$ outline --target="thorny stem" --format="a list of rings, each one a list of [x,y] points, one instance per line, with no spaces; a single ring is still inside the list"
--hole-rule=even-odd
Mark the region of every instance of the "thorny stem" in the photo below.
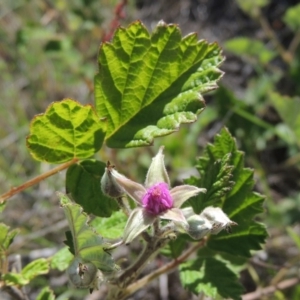
[[[119,296],[118,300],[123,300],[144,286],[158,277],[163,274],[166,274],[170,272],[175,269],[178,265],[185,261],[192,253],[201,248],[205,245],[207,239],[205,238],[200,241],[192,246],[188,249],[180,256],[167,264],[158,269],[146,276],[126,287]]]
[[[5,193],[0,196],[0,204],[2,204],[8,199],[13,196],[30,187],[53,175],[61,171],[78,162],[80,160],[77,158],[73,158],[71,161],[67,162],[56,167],[51,170],[39,175],[32,179],[17,187],[12,187],[9,191]]]

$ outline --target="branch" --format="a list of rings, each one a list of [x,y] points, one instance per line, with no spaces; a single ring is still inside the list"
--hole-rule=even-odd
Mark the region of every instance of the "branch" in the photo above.
[[[2,204],[8,199],[13,196],[30,187],[51,176],[61,171],[78,162],[80,160],[74,157],[71,161],[67,162],[56,167],[51,170],[44,173],[32,179],[17,187],[12,187],[9,191],[5,193],[0,196],[0,204]]]
[[[256,291],[246,294],[242,296],[242,300],[252,300],[261,299],[268,295],[273,294],[277,290],[281,290],[286,289],[298,284],[300,281],[300,279],[298,278],[292,278],[290,279],[284,280],[273,286],[269,286],[261,289],[257,289]]]
[[[192,253],[201,248],[205,245],[207,239],[205,238],[199,242],[192,246],[183,253],[182,255],[165,265],[153,272],[130,285],[122,291],[122,296],[123,297],[118,300],[123,300],[127,298],[127,297],[158,277],[163,274],[169,273],[177,267],[189,257]]]

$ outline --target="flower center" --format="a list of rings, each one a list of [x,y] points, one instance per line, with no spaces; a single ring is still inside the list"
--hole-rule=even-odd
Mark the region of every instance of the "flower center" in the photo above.
[[[147,190],[147,193],[143,196],[142,201],[143,206],[146,210],[148,212],[153,215],[157,215],[173,207],[173,200],[171,196],[168,187],[169,186],[165,183],[158,183],[153,186]]]

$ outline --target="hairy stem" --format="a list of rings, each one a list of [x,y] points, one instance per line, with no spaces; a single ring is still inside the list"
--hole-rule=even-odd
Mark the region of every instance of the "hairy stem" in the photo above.
[[[122,210],[124,214],[125,214],[128,218],[131,212],[131,209],[130,208],[126,197],[120,196],[121,197],[117,197],[116,200],[119,206]]]
[[[61,171],[78,162],[80,160],[74,157],[71,161],[67,162],[56,167],[51,170],[39,175],[32,179],[17,187],[12,187],[9,191],[5,193],[0,196],[0,204],[2,204],[11,197],[32,186],[53,175]]]

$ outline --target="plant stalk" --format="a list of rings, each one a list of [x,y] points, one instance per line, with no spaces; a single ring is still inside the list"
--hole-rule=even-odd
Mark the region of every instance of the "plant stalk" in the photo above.
[[[11,188],[8,192],[5,193],[0,196],[0,204],[2,204],[6,201],[13,196],[30,187],[53,175],[61,171],[78,162],[80,160],[76,158],[74,158],[70,161],[62,164],[56,167],[51,170],[37,176],[21,185],[20,186]]]

